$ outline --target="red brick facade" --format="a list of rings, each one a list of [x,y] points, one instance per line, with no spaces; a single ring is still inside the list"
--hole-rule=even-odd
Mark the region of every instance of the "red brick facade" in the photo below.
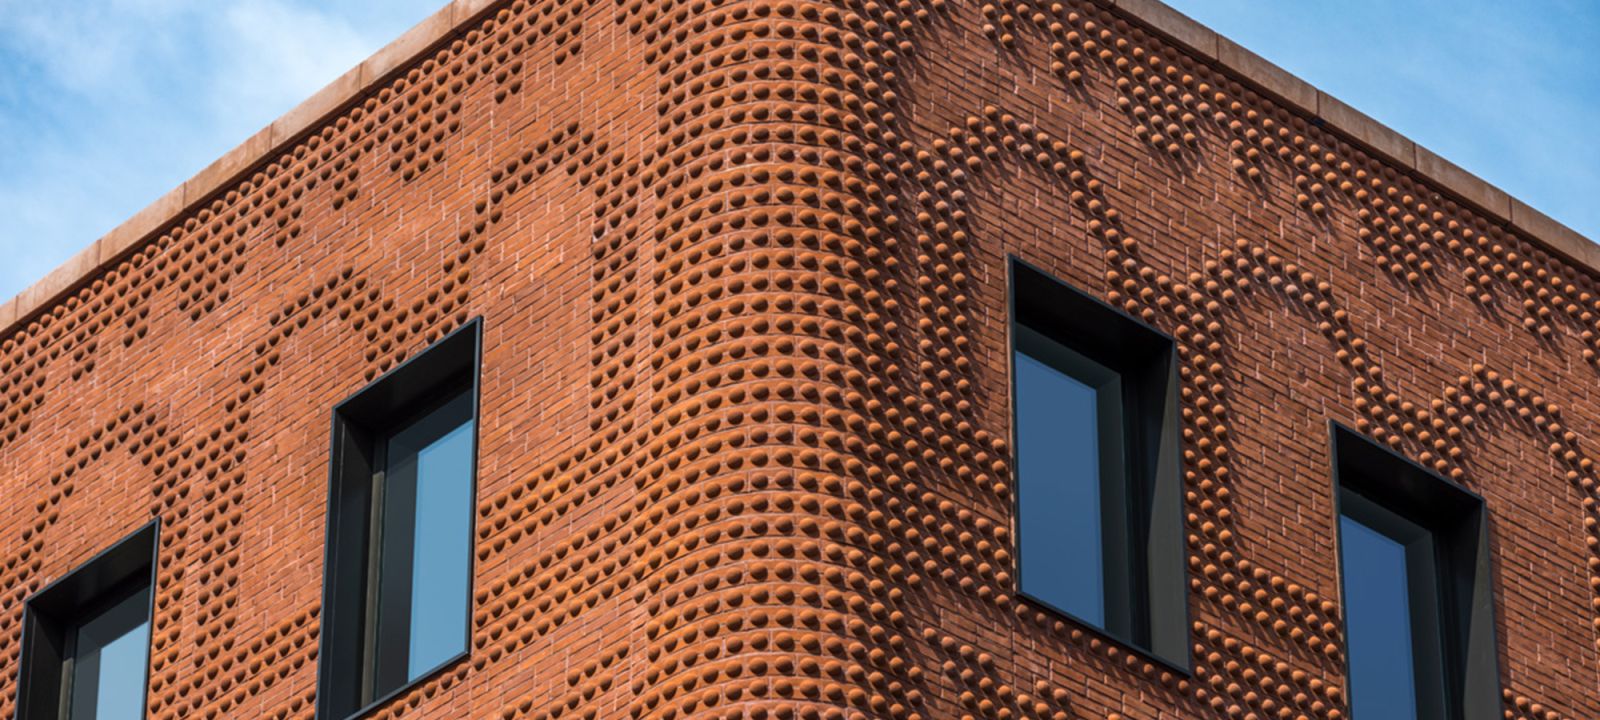
[[[1491,514],[1505,718],[1600,718],[1600,532],[1592,452],[1600,435],[1600,286],[1594,274],[1208,65],[1114,9],[1084,0],[1058,4],[772,0],[517,0],[465,19],[441,42],[57,299],[4,331],[0,366],[0,718],[12,715],[23,599],[154,516],[162,518],[148,713],[151,718],[310,718],[315,687],[330,407],[467,319],[485,318],[472,656],[373,714],[376,718],[1025,719],[1346,718],[1327,423],[1342,421],[1486,497]],[[1014,254],[1170,333],[1180,343],[1193,678],[1182,678],[1015,597],[1005,302],[1006,255]]]

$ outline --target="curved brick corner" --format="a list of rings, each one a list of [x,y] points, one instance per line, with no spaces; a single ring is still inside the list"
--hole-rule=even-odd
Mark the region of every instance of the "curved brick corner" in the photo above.
[[[0,517],[0,668],[17,664],[21,600],[151,515],[164,520],[152,650],[151,718],[312,717],[329,406],[475,315],[486,323],[471,657],[379,708],[372,717],[921,720],[1346,717],[1325,424],[1337,419],[1485,495],[1494,514],[1506,717],[1546,720],[1600,716],[1593,669],[1600,666],[1600,546],[1593,461],[1600,291],[1589,272],[1418,180],[1406,169],[1150,32],[1128,2],[1055,4],[769,0],[520,0],[473,8],[444,35],[406,41],[419,58],[377,58],[371,86],[81,286],[12,331],[0,347],[0,451],[7,502]],[[1180,351],[1192,676],[1154,662],[1015,595],[1005,262],[1014,253],[1176,337]],[[14,711],[14,673],[0,674],[0,717]]]

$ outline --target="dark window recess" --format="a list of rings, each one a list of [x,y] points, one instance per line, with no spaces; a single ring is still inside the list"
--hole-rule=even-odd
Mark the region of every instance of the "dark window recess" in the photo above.
[[[476,429],[481,322],[474,320],[368,386],[334,409],[324,610],[317,707],[319,719],[336,720],[366,711],[468,654],[475,491]]]
[[[26,601],[16,716],[17,720],[141,720],[146,699],[153,575],[159,525],[153,521]]]
[[[1188,672],[1187,597],[1183,567],[1175,346],[1168,336],[1013,258],[1011,324],[1019,582],[1022,595],[1095,628],[1184,672]]]
[[[1487,520],[1483,499],[1348,429],[1334,425],[1333,446],[1339,514],[1340,559],[1347,654],[1348,691],[1352,717],[1406,720],[1487,720],[1501,717]]]

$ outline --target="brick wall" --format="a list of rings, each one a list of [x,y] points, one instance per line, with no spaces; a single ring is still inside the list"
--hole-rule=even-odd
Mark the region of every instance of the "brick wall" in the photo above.
[[[1492,516],[1506,718],[1600,718],[1600,537],[1592,461],[1600,297],[1594,277],[1179,51],[1113,10],[1082,0],[1057,5],[755,0],[516,2],[470,19],[444,41],[37,314],[6,331],[0,357],[0,717],[13,713],[22,599],[153,516],[163,518],[148,712],[152,718],[310,718],[314,692],[330,406],[469,318],[486,318],[472,657],[382,708],[374,717],[845,719],[1344,718],[1327,422],[1340,420],[1486,496]],[[1177,337],[1180,341],[1194,678],[1177,677],[1015,597],[1004,308],[1005,257],[1013,253]]]

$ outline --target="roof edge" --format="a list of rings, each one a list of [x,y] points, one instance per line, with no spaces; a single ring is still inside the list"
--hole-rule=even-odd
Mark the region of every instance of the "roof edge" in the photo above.
[[[0,306],[0,333],[8,333],[103,269],[119,261],[187,211],[207,203],[276,154],[289,148],[330,118],[362,100],[412,62],[457,36],[463,27],[487,14],[500,0],[452,0],[229,151],[184,182],[179,184]]]
[[[1100,4],[1174,42],[1206,64],[1240,80],[1314,122],[1390,162],[1455,199],[1499,221],[1502,226],[1540,244],[1590,271],[1600,273],[1600,244],[1521,201],[1497,187],[1291,73],[1158,0],[1094,0]]]
[[[81,284],[97,272],[118,261],[185,212],[208,201],[276,153],[286,149],[330,117],[367,96],[368,92],[426,53],[456,36],[462,27],[488,13],[501,0],[453,0],[193,176],[129,218],[0,307],[0,332],[8,332]],[[1158,0],[1094,0],[1177,44],[1205,63],[1243,81],[1289,108],[1403,168],[1409,173],[1587,269],[1600,274],[1600,245],[1444,158]]]

